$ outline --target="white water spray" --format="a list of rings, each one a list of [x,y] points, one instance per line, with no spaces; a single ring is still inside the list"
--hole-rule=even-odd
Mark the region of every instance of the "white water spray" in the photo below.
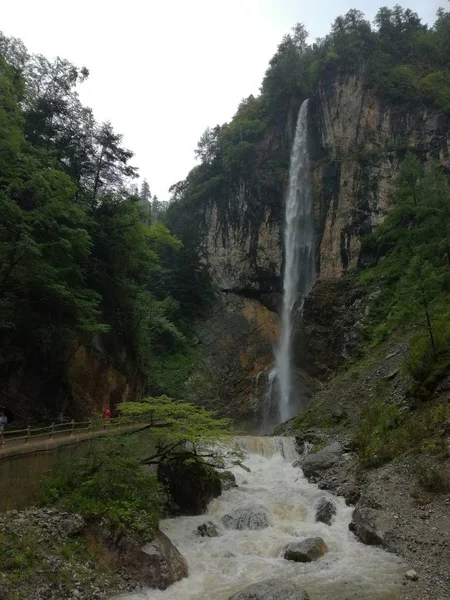
[[[294,395],[293,380],[292,342],[296,318],[303,308],[303,302],[313,285],[315,273],[314,254],[314,232],[313,193],[308,151],[308,100],[304,100],[299,113],[291,156],[288,193],[286,199],[285,222],[285,259],[283,285],[283,305],[281,315],[280,343],[276,353],[276,369],[279,392],[279,417],[282,422],[291,417],[297,408]]]
[[[168,519],[161,521],[161,528],[185,557],[189,566],[189,577],[177,582],[164,591],[150,589],[121,596],[119,600],[226,600],[250,584],[273,578],[297,583],[308,592],[311,600],[345,600],[356,597],[360,600],[396,600],[402,597],[404,566],[399,558],[378,548],[362,545],[348,528],[353,508],[346,505],[343,498],[336,498],[307,482],[300,469],[290,465],[298,456],[295,451],[294,440],[286,437],[248,437],[237,439],[238,444],[249,453],[245,463],[251,471],[236,467],[232,469],[239,487],[227,491],[211,502],[205,515]],[[268,514],[270,522],[268,528],[256,530],[230,530],[223,526],[222,517],[246,506],[255,504],[262,507]],[[316,536],[324,538],[329,550],[321,559],[310,563],[296,563],[283,559],[283,550],[287,544]],[[330,526],[315,521],[316,504],[323,495],[336,504],[337,512]],[[219,537],[201,537],[196,534],[197,527],[207,521],[213,521],[220,533]]]

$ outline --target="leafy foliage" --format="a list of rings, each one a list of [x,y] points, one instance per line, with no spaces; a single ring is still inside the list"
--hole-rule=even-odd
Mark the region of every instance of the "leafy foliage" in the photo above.
[[[437,454],[444,457],[448,455],[445,439],[442,435],[442,424],[448,417],[450,411],[446,403],[425,404],[410,413],[402,413],[396,405],[381,402],[377,400],[367,404],[362,411],[355,432],[355,440],[361,467],[375,467],[395,459],[399,459],[407,455],[419,455],[423,453]]]
[[[183,394],[183,381],[174,385],[153,368],[154,364],[170,362],[173,356],[189,356],[189,337],[193,307],[202,304],[209,295],[204,276],[193,277],[192,273],[203,273],[197,254],[183,244],[162,222],[163,204],[151,196],[149,183],[144,181],[140,194],[132,182],[138,173],[130,163],[133,153],[123,146],[122,138],[109,123],[97,123],[90,109],[82,106],[76,88],[88,77],[88,71],[59,58],[54,61],[29,53],[20,41],[0,35],[0,375],[4,383],[23,369],[34,371],[41,379],[59,387],[76,344],[90,343],[94,335],[101,336],[103,346],[117,356],[123,354],[121,367],[133,372],[139,371],[148,377],[150,390]],[[183,269],[188,254],[192,272]]]
[[[203,460],[209,465],[219,468],[226,468],[234,464],[241,464],[243,457],[242,451],[236,446],[230,445],[234,433],[230,427],[229,419],[219,418],[212,412],[188,402],[175,402],[166,395],[158,397],[145,399],[139,402],[125,402],[120,404],[119,408],[122,415],[144,423],[143,430],[147,431],[154,443],[155,450],[143,460],[147,464],[157,464],[163,461],[174,461],[181,462],[192,459]]]
[[[144,540],[150,539],[158,524],[161,513],[162,491],[155,475],[142,465],[140,441],[128,436],[118,436],[93,446],[90,453],[70,466],[70,470],[61,474],[58,478],[49,480],[42,488],[42,502],[46,505],[55,505],[71,512],[77,513],[91,521],[96,521],[101,518],[107,518],[119,532],[133,533]]]
[[[376,338],[381,327],[406,329],[413,334],[410,341],[410,351],[406,365],[411,374],[425,389],[431,386],[450,364],[449,342],[450,342],[448,291],[450,283],[450,187],[442,167],[436,163],[425,169],[418,159],[410,153],[402,164],[393,197],[394,207],[386,221],[365,241],[366,245],[377,261],[377,265],[361,273],[361,280],[373,287],[378,287],[380,292],[373,304],[371,329]]]
[[[201,162],[189,174],[187,178],[172,187],[172,201],[167,213],[167,223],[192,251],[193,263],[198,265],[202,255],[201,219],[212,205],[216,209],[219,235],[227,236],[227,228],[238,220],[246,236],[257,236],[258,232],[252,230],[252,224],[265,218],[267,206],[273,211],[281,205],[288,175],[289,155],[298,108],[304,99],[321,91],[326,92],[335,81],[355,76],[361,79],[396,111],[406,106],[423,110],[424,106],[446,114],[450,112],[450,13],[441,9],[432,28],[424,24],[415,12],[397,5],[392,8],[381,7],[373,24],[366,20],[362,12],[354,9],[335,19],[329,35],[308,44],[308,34],[303,24],[299,23],[282,40],[266,71],[259,96],[244,98],[231,122],[206,129],[197,145],[196,156]],[[242,214],[242,206],[248,207],[246,213]],[[179,221],[187,225],[180,228]],[[195,228],[189,225],[192,218]]]

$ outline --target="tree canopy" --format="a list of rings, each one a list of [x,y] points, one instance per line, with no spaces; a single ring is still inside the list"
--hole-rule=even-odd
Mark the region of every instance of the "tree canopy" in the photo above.
[[[115,131],[111,123],[97,123],[91,110],[81,104],[76,88],[89,76],[87,68],[79,68],[60,58],[51,61],[40,55],[30,54],[20,41],[0,34],[0,375],[4,388],[16,374],[31,370],[50,385],[45,395],[53,395],[62,384],[66,367],[79,344],[91,344],[97,336],[106,348],[116,348],[113,362],[121,352],[125,357],[120,367],[132,373],[137,370],[147,378],[149,390],[180,394],[183,381],[163,376],[161,366],[176,356],[189,357],[190,316],[207,291],[199,288],[202,283],[183,274],[179,256],[184,244],[163,224],[164,204],[151,197],[150,186],[145,179],[139,193],[134,182],[138,172],[132,164],[133,153],[123,145],[123,136]],[[199,269],[196,254],[191,259],[193,269]],[[186,357],[185,381],[192,361]],[[180,293],[179,285],[184,279],[187,286]]]

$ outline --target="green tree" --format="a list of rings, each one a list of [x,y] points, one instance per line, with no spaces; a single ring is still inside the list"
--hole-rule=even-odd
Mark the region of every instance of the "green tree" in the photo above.
[[[63,172],[50,167],[47,157],[28,145],[23,134],[23,120],[20,114],[18,90],[13,71],[2,61],[0,65],[0,217],[0,345],[8,351],[2,353],[2,365],[7,374],[12,365],[22,364],[31,359],[52,365],[61,365],[67,346],[76,336],[107,329],[99,320],[99,295],[86,287],[85,271],[91,248],[91,239],[87,230],[89,220],[82,210],[72,202],[75,186]]]
[[[176,402],[172,399],[164,395],[156,398],[146,398],[139,402],[126,402],[119,405],[121,414],[134,420],[141,420],[144,425],[140,431],[147,431],[155,445],[155,451],[143,458],[143,464],[157,464],[163,461],[174,461],[181,462],[195,458],[205,461],[208,465],[218,468],[228,468],[234,464],[240,464],[243,458],[242,451],[231,443],[234,433],[231,428],[229,419],[217,418],[215,413],[187,402]]]
[[[404,275],[400,280],[398,287],[394,316],[400,323],[411,324],[416,328],[425,330],[429,338],[433,354],[437,352],[436,336],[435,331],[437,314],[435,301],[442,289],[442,279],[439,273],[430,262],[422,259],[419,255],[415,255],[411,260],[410,264]]]

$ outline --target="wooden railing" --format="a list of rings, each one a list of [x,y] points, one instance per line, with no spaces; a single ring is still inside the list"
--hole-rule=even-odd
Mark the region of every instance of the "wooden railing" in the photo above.
[[[43,427],[29,427],[22,429],[0,431],[0,447],[11,444],[25,444],[45,440],[60,439],[64,437],[71,437],[81,434],[87,434],[97,432],[113,432],[119,429],[137,424],[137,422],[121,417],[109,420],[95,419],[79,422],[72,421],[64,423],[53,424]]]

